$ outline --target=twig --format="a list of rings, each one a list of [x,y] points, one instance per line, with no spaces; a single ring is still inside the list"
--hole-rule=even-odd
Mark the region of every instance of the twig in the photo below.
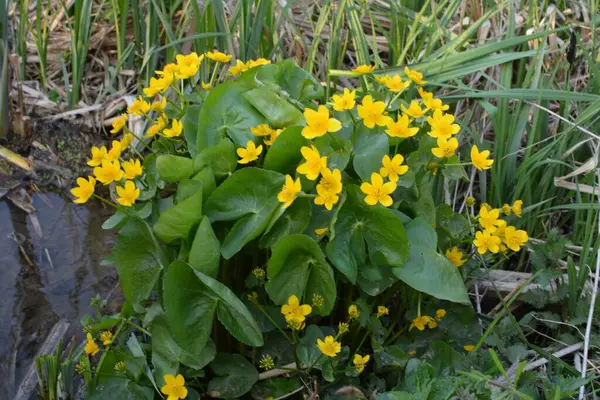
[[[293,370],[297,370],[306,368],[306,365],[301,365],[299,369],[296,363],[292,363],[285,365],[281,368],[269,370],[259,374],[259,381],[262,380],[287,374],[288,373],[293,372]]]
[[[293,395],[299,392],[305,389],[303,388],[305,387],[301,386],[299,388],[291,392],[279,397],[278,397],[273,400],[279,400],[284,399]]]
[[[598,288],[598,283],[600,272],[600,247],[597,252],[596,267],[594,280],[594,284],[591,297],[584,342],[581,376],[584,380],[586,378],[588,355],[590,338],[592,326],[595,304]],[[583,400],[585,392],[585,383],[580,387],[579,394],[579,399]],[[598,233],[600,236],[600,217],[598,223]],[[600,171],[596,171],[597,178],[600,180]]]
[[[579,350],[584,346],[584,342],[579,342],[581,343],[574,344],[564,348],[551,354],[553,357],[560,358],[567,355]],[[527,364],[524,368],[525,372],[539,367],[547,363],[548,363],[548,359],[544,358],[535,361]]]

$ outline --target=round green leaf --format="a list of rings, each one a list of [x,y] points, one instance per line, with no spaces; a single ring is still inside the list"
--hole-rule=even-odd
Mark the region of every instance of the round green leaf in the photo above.
[[[265,87],[260,87],[247,91],[242,96],[267,119],[273,128],[283,128],[292,125],[302,124],[304,121],[303,115],[298,109],[269,88]]]
[[[294,176],[298,165],[303,158],[300,149],[304,146],[308,146],[308,140],[301,135],[302,127],[298,126],[294,126],[286,129],[281,133],[277,139],[269,149],[265,157],[264,164],[265,169],[279,172],[283,174],[289,174]]]
[[[198,190],[194,195],[190,196],[182,202],[175,205],[169,208],[160,214],[158,220],[153,226],[153,230],[157,237],[167,243],[179,238],[187,238],[192,227],[202,219],[202,190]]]
[[[172,155],[159,155],[156,160],[156,166],[159,178],[167,182],[177,182],[183,179],[190,177],[194,171],[194,161],[190,158]]]
[[[364,195],[356,185],[347,185],[347,198],[337,214],[331,233],[330,241],[327,246],[327,254],[333,265],[349,279],[352,283],[356,283],[359,266],[365,266],[367,253],[372,264],[380,266],[398,267],[404,264],[408,253],[408,240],[402,223],[398,217],[390,210],[380,206],[369,206],[364,201]]]
[[[260,247],[263,248],[272,247],[283,237],[294,234],[303,233],[310,221],[312,212],[312,207],[308,198],[300,198],[295,200],[293,204],[285,210],[281,216],[276,220],[264,234],[260,241]]]
[[[284,177],[279,173],[256,168],[245,168],[235,172],[216,189],[205,204],[205,211],[212,222],[219,221],[236,221],[222,244],[221,253],[225,259],[229,259],[245,245],[263,232],[269,224],[270,218],[280,205],[277,196],[284,182]]]
[[[290,296],[295,295],[300,299],[304,298],[304,303],[312,303],[312,295],[321,295],[324,300],[323,306],[317,309],[313,309],[313,313],[320,315],[328,315],[334,307],[336,296],[336,286],[333,271],[327,262],[318,244],[311,238],[305,235],[298,234],[284,237],[277,242],[267,265],[267,273],[269,280],[265,287],[272,301],[278,305],[285,304]]]
[[[354,148],[354,153],[353,166],[356,172],[363,181],[370,181],[372,172],[379,172],[382,165],[382,160],[383,156],[388,154],[389,148],[388,136],[383,133],[378,133],[361,125],[357,128],[357,136]]]
[[[235,169],[237,165],[237,157],[233,143],[227,138],[223,138],[218,144],[201,150],[194,159],[194,170],[199,171],[205,167],[209,166],[213,171],[216,178],[222,178],[231,174]]]
[[[413,288],[439,299],[466,304],[470,303],[466,288],[458,268],[445,257],[437,253],[437,236],[435,231],[423,218],[417,218],[406,225],[410,245],[408,258],[405,264],[392,270],[397,277]]]
[[[209,396],[216,398],[230,399],[239,397],[249,392],[254,384],[258,381],[259,375],[257,371],[252,364],[239,354],[218,353],[215,360],[209,365],[217,377],[214,378],[209,382],[207,391]]]
[[[223,138],[228,137],[233,141],[235,147],[245,147],[248,141],[254,141],[258,139],[251,133],[250,128],[267,122],[266,118],[243,97],[243,93],[247,90],[235,82],[228,82],[217,86],[210,91],[199,114],[197,145],[198,151],[217,145]]]

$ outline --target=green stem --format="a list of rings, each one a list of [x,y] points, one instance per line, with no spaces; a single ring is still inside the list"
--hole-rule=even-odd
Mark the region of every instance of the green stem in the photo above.
[[[128,319],[125,320],[125,321],[132,326],[149,336],[152,337],[152,334],[147,330],[143,328],[137,324],[133,322]]]
[[[110,206],[116,208],[114,209],[119,209],[119,207],[113,203],[112,203],[100,196],[94,193],[93,196],[94,197],[98,199],[104,203]]]
[[[263,308],[260,304],[256,303],[255,304],[255,305],[267,318],[285,337],[287,340],[291,342],[291,340],[284,330],[280,327],[277,323]]]

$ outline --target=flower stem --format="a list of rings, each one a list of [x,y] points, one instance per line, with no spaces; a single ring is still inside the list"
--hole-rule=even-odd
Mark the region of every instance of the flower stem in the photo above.
[[[94,197],[98,199],[104,203],[110,206],[116,208],[114,209],[118,209],[118,206],[111,202],[98,195],[94,193],[93,196]]]

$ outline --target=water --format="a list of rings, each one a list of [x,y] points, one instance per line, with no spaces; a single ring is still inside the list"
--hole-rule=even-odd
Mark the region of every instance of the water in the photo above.
[[[0,399],[12,398],[50,330],[58,320],[63,319],[72,322],[67,337],[78,332],[80,317],[91,312],[90,299],[97,294],[104,296],[115,287],[117,280],[114,268],[99,265],[111,249],[115,233],[101,229],[102,222],[113,212],[103,208],[96,202],[84,205],[77,205],[57,193],[34,193],[33,202],[38,223],[31,216],[10,202],[0,201],[0,378]]]

